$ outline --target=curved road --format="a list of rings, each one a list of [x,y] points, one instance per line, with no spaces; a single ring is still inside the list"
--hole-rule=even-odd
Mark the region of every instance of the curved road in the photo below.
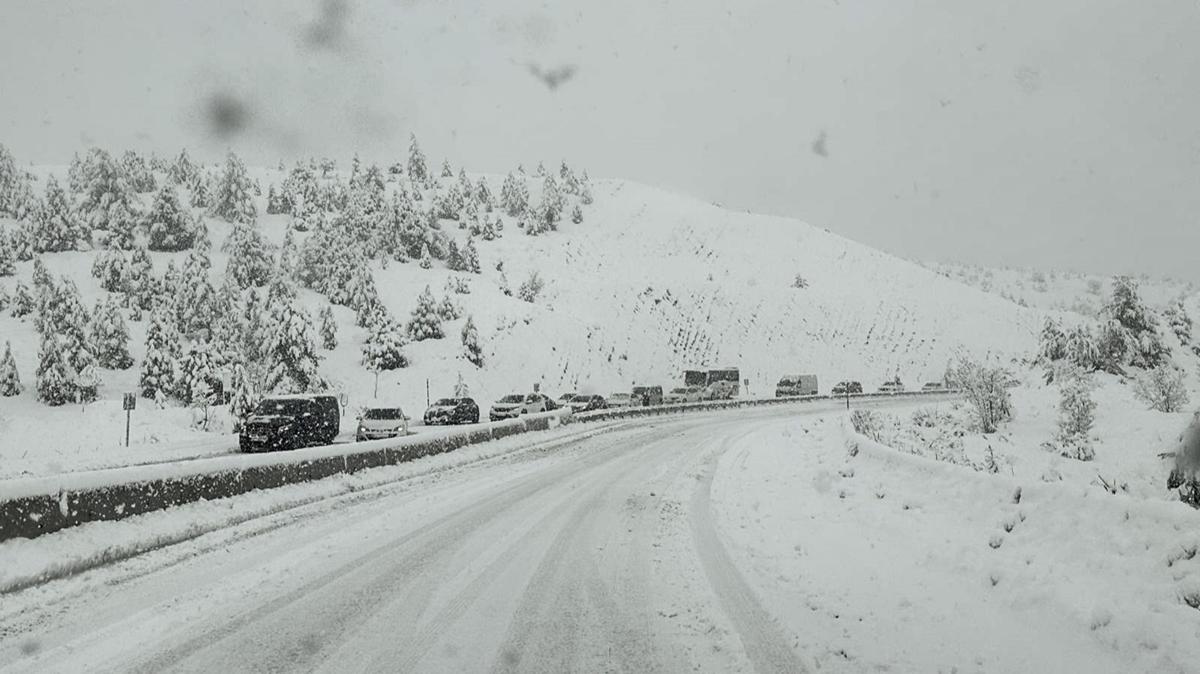
[[[715,460],[762,418],[823,412],[795,408],[641,421],[553,449],[528,451],[407,484],[371,500],[323,510],[271,526],[250,523],[92,572],[56,590],[55,583],[37,589],[46,599],[13,615],[0,615],[0,669],[22,671],[233,672],[237,671],[556,672],[807,671],[797,650],[756,596],[751,582],[732,560],[708,502]]]

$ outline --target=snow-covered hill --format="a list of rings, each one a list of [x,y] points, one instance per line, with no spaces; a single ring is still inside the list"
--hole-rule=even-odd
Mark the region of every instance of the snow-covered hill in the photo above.
[[[484,409],[496,396],[537,386],[554,395],[571,390],[608,393],[639,384],[675,385],[686,368],[739,366],[752,395],[770,395],[780,375],[805,372],[819,375],[823,392],[839,379],[860,379],[869,390],[896,374],[910,386],[941,377],[948,362],[960,351],[1003,361],[1032,353],[1042,314],[799,221],[730,211],[702,202],[622,180],[593,181],[594,202],[577,225],[565,217],[557,232],[527,237],[507,215],[502,238],[478,242],[482,275],[448,271],[440,262],[427,271],[414,263],[372,263],[382,301],[397,319],[406,320],[426,284],[441,298],[450,276],[468,280],[471,293],[451,296],[462,307],[464,318],[445,324],[446,338],[408,344],[409,368],[381,373],[375,398],[375,376],[360,363],[365,329],[355,327],[351,309],[334,307],[339,326],[339,347],[322,353],[321,373],[349,399],[343,432],[352,426],[354,409],[374,402],[400,405],[413,414],[425,407],[427,382],[432,397],[450,395],[459,374]],[[131,451],[120,448],[124,429],[121,393],[135,390],[147,323],[131,323],[131,352],[138,364],[126,371],[103,371],[99,401],[85,406],[48,407],[37,401],[33,387],[39,341],[29,318],[20,320],[0,311],[0,343],[10,339],[27,391],[15,398],[0,398],[0,475],[52,471],[221,450],[229,441],[191,428],[192,411],[177,407],[158,409],[145,399],[134,414]],[[104,294],[89,272],[98,251],[43,254],[48,270],[74,279],[89,307]],[[472,316],[482,339],[487,364],[479,370],[465,360],[459,334],[466,316]],[[208,218],[215,285],[226,265],[220,246],[232,228],[227,222]],[[501,292],[505,284],[514,290],[534,271],[545,280],[545,290],[533,304]],[[270,241],[282,242],[290,217],[265,214],[265,197],[259,201],[259,226]],[[16,277],[0,278],[0,286],[11,293],[18,278],[29,284],[33,263],[21,262]],[[302,289],[299,298],[313,316],[328,303],[323,296]],[[280,170],[252,170],[264,191],[286,177]],[[187,253],[151,253],[158,275],[172,258],[180,266]],[[468,233],[446,220],[442,229],[463,245]],[[499,193],[503,176],[484,176],[493,192]],[[807,287],[792,287],[797,274],[807,280]]]

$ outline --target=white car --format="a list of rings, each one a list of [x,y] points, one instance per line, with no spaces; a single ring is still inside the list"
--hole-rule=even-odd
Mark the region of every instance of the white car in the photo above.
[[[503,397],[493,404],[489,412],[489,417],[491,421],[513,418],[523,415],[543,412],[547,411],[546,399],[538,394],[511,394]]]
[[[674,404],[698,402],[702,400],[704,396],[704,390],[700,387],[694,386],[676,388],[670,391],[664,398],[664,402],[668,404]]]
[[[615,393],[606,398],[606,406],[609,408],[623,408],[632,406],[632,396],[628,393]]]
[[[359,418],[356,434],[356,441],[361,441],[402,436],[408,435],[408,419],[400,407],[374,407],[365,409]]]

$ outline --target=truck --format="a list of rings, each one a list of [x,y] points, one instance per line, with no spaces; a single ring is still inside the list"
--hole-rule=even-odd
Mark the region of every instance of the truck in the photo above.
[[[739,396],[740,392],[741,380],[740,370],[735,367],[726,367],[707,371],[705,397],[710,400],[731,399]]]
[[[777,384],[775,393],[776,397],[788,397],[814,395],[818,394],[818,380],[816,375],[806,374],[801,374],[797,375],[786,375],[781,378]]]

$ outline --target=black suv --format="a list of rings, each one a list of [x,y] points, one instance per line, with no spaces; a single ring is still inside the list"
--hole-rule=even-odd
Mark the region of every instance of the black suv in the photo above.
[[[428,425],[474,423],[479,423],[479,407],[472,398],[448,398],[435,401],[424,413],[424,423]]]
[[[339,403],[336,397],[331,395],[288,395],[263,399],[243,426],[240,436],[240,450],[246,452],[282,450],[332,443],[339,431],[340,419]]]

